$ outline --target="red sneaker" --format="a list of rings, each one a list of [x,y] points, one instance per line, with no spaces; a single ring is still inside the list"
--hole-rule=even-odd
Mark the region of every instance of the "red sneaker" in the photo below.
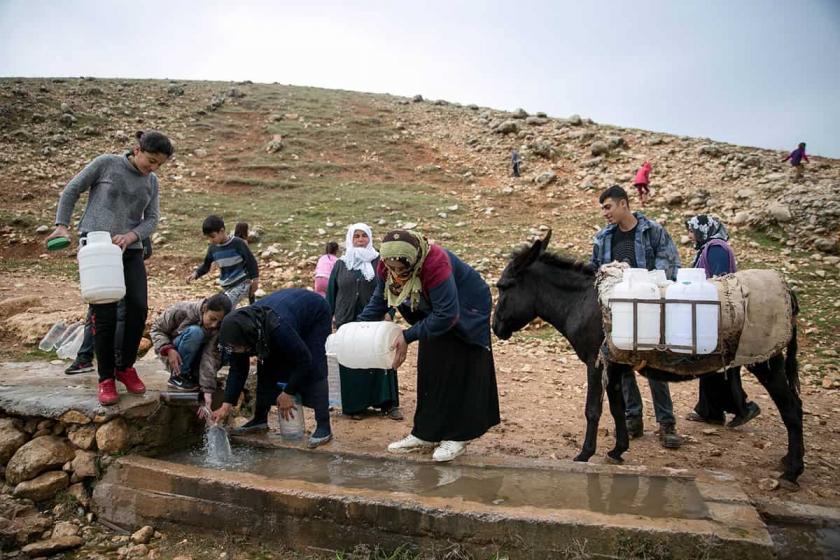
[[[108,406],[117,404],[119,400],[119,395],[117,392],[115,381],[114,379],[107,379],[99,383],[98,388],[98,399],[101,405]]]
[[[116,370],[115,375],[117,380],[124,384],[129,393],[142,394],[146,392],[146,387],[139,377],[135,368],[131,367],[122,370]]]

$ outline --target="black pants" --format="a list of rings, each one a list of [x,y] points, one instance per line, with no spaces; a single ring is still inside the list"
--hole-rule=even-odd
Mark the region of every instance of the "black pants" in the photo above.
[[[125,317],[121,348],[116,348],[117,340],[118,302],[92,305],[92,321],[94,336],[94,345],[100,382],[114,377],[116,365],[115,355],[119,355],[122,363],[118,364],[121,369],[132,367],[136,359],[140,340],[142,336],[148,312],[147,291],[147,276],[141,249],[127,249],[123,255],[123,262],[126,291],[124,299]]]
[[[317,428],[330,429],[328,377],[325,349],[326,340],[332,329],[328,306],[324,306],[325,310],[322,317],[308,332],[298,333],[310,351],[312,362],[311,374],[305,386],[301,387],[300,391],[303,405],[314,410]],[[256,400],[254,410],[254,419],[263,421],[267,418],[270,408],[275,402],[281,391],[277,386],[277,382],[288,382],[288,373],[265,363],[262,368],[258,368],[257,375]]]
[[[694,409],[697,414],[708,420],[725,420],[725,413],[729,412],[738,416],[747,416],[747,396],[742,386],[740,372],[740,367],[728,369],[725,373],[708,374],[700,378],[700,384],[698,401]]]

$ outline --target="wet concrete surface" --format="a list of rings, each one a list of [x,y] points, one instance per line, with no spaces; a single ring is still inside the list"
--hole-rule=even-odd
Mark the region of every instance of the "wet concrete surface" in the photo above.
[[[109,522],[131,528],[145,524],[189,526],[211,528],[224,526],[228,531],[276,541],[305,551],[308,546],[347,551],[361,544],[378,545],[387,550],[403,546],[432,553],[454,543],[477,558],[499,553],[512,559],[565,558],[583,548],[587,553],[629,558],[639,551],[661,551],[649,558],[773,558],[772,541],[757,512],[739,489],[726,482],[699,482],[688,476],[660,477],[623,472],[619,467],[577,465],[573,468],[544,469],[521,465],[510,468],[363,458],[352,454],[287,450],[250,450],[234,454],[234,463],[223,469],[204,468],[202,454],[178,453],[164,460],[133,456],[119,458],[96,488],[93,501],[98,515]]]
[[[234,448],[232,460],[222,469],[256,474],[275,479],[289,479],[345,487],[370,489],[385,492],[407,492],[421,496],[445,498],[505,507],[532,507],[550,509],[585,509],[593,512],[691,519],[709,518],[709,511],[694,481],[691,477],[643,476],[632,474],[564,471],[553,469],[520,469],[509,467],[482,467],[452,464],[434,464],[310,452],[294,449],[256,449],[240,446]],[[195,450],[167,456],[160,459],[183,464],[220,468],[216,461],[208,463],[203,450]]]
[[[104,421],[118,416],[133,417],[145,417],[153,414],[159,406],[161,391],[166,391],[167,375],[161,371],[160,363],[156,360],[145,359],[137,362],[136,367],[147,388],[147,392],[142,395],[128,394],[118,382],[120,401],[116,406],[102,407],[97,400],[98,375],[94,372],[69,376],[63,373],[68,363],[56,365],[46,362],[12,362],[0,363],[0,409],[14,415],[31,416],[59,419],[71,410],[91,420]]]

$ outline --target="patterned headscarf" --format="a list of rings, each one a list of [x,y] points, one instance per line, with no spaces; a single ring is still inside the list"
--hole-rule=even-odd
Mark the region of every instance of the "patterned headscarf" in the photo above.
[[[346,236],[345,245],[345,251],[341,259],[345,264],[348,270],[359,270],[367,281],[373,280],[375,272],[371,263],[380,255],[373,247],[371,227],[363,223],[357,223],[349,226]],[[366,247],[355,247],[353,243],[353,239],[355,231],[364,231],[368,237],[368,243]]]
[[[728,241],[729,237],[728,233],[724,225],[717,219],[708,215],[697,215],[686,221],[686,227],[695,234],[695,248],[699,250],[708,242],[713,239],[719,239],[724,241]]]
[[[383,260],[396,259],[408,267],[409,275],[404,278],[395,277],[391,271],[386,269],[386,288],[385,293],[390,307],[396,307],[408,299],[412,312],[419,302],[422,292],[422,286],[419,274],[429,250],[429,244],[425,237],[415,231],[401,230],[394,230],[385,235],[380,250],[380,255]]]

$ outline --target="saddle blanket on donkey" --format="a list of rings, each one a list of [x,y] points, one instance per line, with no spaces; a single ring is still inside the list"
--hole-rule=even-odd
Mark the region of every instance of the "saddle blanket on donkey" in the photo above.
[[[647,366],[679,375],[691,376],[765,361],[785,348],[792,335],[794,316],[790,289],[779,271],[750,269],[723,276],[708,279],[717,289],[721,306],[719,347],[712,354],[698,355],[679,353],[668,350],[621,350],[614,345],[610,335],[612,326],[609,298],[615,285],[621,281],[628,264],[616,262],[602,266],[596,276],[596,287],[602,312],[605,342],[602,348],[602,357],[608,361],[642,367]]]

